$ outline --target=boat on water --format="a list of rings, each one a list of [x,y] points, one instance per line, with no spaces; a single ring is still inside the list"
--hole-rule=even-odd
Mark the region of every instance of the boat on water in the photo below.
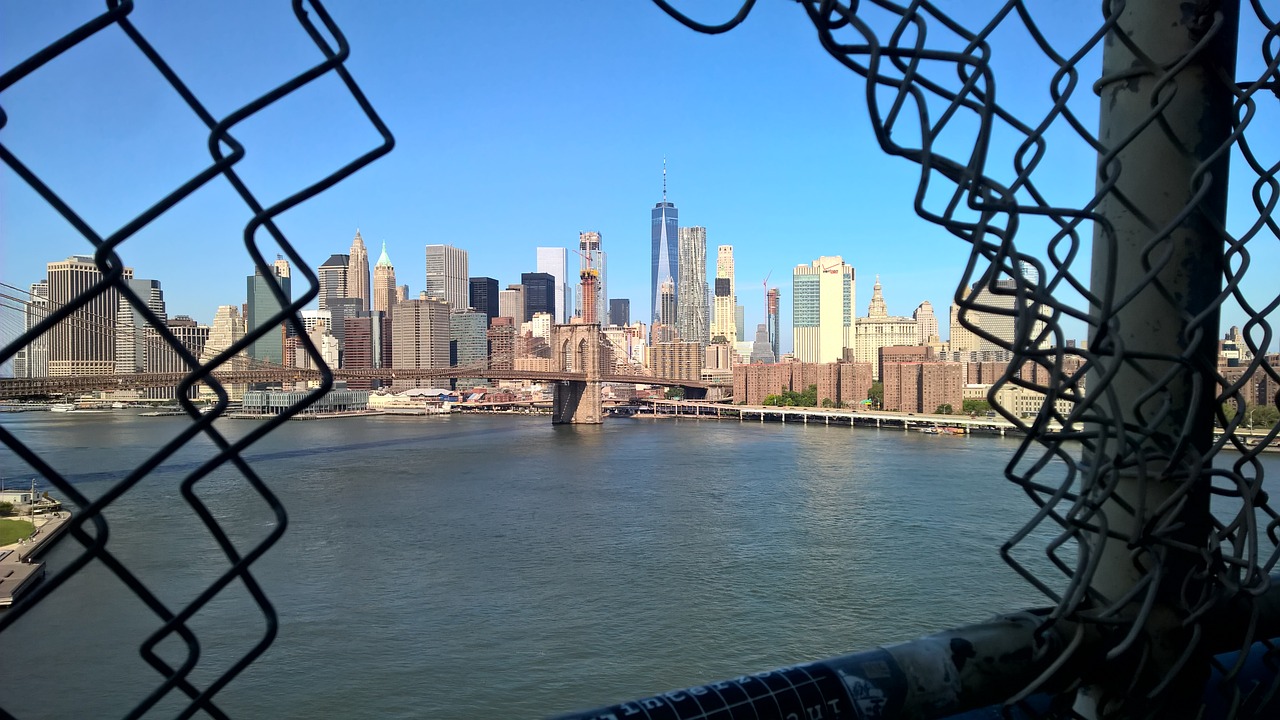
[[[70,412],[74,411],[78,408],[75,403],[56,403],[49,406],[49,410],[52,412]]]

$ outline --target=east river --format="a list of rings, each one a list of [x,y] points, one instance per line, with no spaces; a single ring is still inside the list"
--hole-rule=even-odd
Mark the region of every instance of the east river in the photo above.
[[[280,616],[280,632],[268,652],[215,696],[220,708],[235,718],[392,717],[481,718],[544,716],[897,641],[1008,610],[1048,603],[1001,562],[997,548],[1032,512],[1031,502],[1001,474],[1018,441],[990,437],[930,436],[893,430],[686,420],[611,420],[599,427],[555,427],[540,417],[455,416],[428,418],[375,417],[288,423],[246,451],[246,458],[288,508],[288,532],[252,569]],[[137,648],[161,623],[102,563],[93,562],[0,636],[0,707],[22,719],[122,716],[161,683]],[[178,484],[197,462],[213,454],[211,442],[200,437],[110,506],[108,549],[176,612],[227,567],[227,560],[179,493]],[[183,418],[145,418],[120,410],[106,413],[26,413],[3,416],[4,427],[47,459],[89,497],[99,496],[186,424]],[[201,651],[191,681],[203,688],[262,637],[265,622],[238,581],[191,620]],[[273,514],[237,472],[223,468],[199,483],[196,491],[243,551],[273,530]],[[46,556],[52,574],[72,562],[82,547],[69,536]],[[8,482],[28,483],[31,470],[5,449],[0,470]],[[186,658],[187,645],[170,638],[157,651],[176,666]],[[221,420],[217,426],[232,439],[258,428],[258,422]],[[176,714],[175,692],[152,711],[157,718]],[[1023,555],[1033,562],[1043,542],[1033,542]]]

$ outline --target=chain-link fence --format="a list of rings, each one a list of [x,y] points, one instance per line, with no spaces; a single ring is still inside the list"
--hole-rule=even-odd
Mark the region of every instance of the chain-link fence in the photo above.
[[[968,244],[971,252],[955,297],[958,327],[971,334],[972,352],[995,353],[1007,367],[988,393],[997,411],[1027,433],[1004,472],[1032,501],[1030,521],[1000,549],[1007,563],[1049,598],[1052,608],[940,634],[916,644],[756,675],[620,706],[617,713],[680,717],[743,717],[792,706],[813,716],[939,715],[995,701],[1035,716],[1167,716],[1196,714],[1208,686],[1223,715],[1254,715],[1276,692],[1278,674],[1242,680],[1250,649],[1273,669],[1278,615],[1271,589],[1280,520],[1263,490],[1262,453],[1280,427],[1250,428],[1256,407],[1277,406],[1280,381],[1269,319],[1280,304],[1270,269],[1251,265],[1251,250],[1280,238],[1273,211],[1280,196],[1277,158],[1260,157],[1250,139],[1275,129],[1280,88],[1280,27],[1264,2],[1106,2],[1094,32],[1064,45],[1023,1],[994,6],[983,21],[962,23],[931,3],[800,1],[824,48],[864,89],[873,133],[884,152],[920,166],[917,214]],[[183,717],[200,711],[222,717],[212,697],[272,642],[276,617],[249,568],[284,533],[286,512],[240,454],[331,387],[330,374],[306,400],[232,443],[212,426],[228,400],[212,373],[317,296],[317,279],[272,220],[391,150],[393,139],[344,66],[348,45],[319,2],[293,2],[298,22],[320,52],[318,64],[221,119],[207,110],[129,19],[132,3],[112,0],[106,11],[0,76],[0,128],[4,91],[98,33],[124,33],[208,130],[211,161],[202,171],[108,236],[100,235],[1,142],[0,158],[91,244],[102,278],[92,289],[58,308],[0,352],[0,363],[102,294],[119,294],[149,322],[190,368],[176,395],[203,381],[218,389],[219,405],[206,415],[182,399],[192,425],[93,501],[3,427],[0,439],[79,508],[70,533],[86,550],[0,618],[0,632],[92,561],[111,569],[163,622],[140,649],[161,679],[134,711],[135,717],[176,692],[190,699]],[[227,180],[254,215],[244,231],[244,247],[263,277],[274,277],[257,237],[264,230],[307,281],[307,290],[294,300],[272,285],[282,310],[208,363],[192,356],[126,284],[117,250],[143,227],[218,177]],[[181,494],[223,549],[228,569],[181,609],[163,604],[108,548],[104,509],[197,435],[209,437],[219,451],[183,479]],[[233,137],[236,126],[319,77],[339,77],[384,142],[337,171],[264,208],[234,168],[246,151]],[[236,580],[243,582],[267,621],[262,639],[212,682],[199,687],[190,679],[200,645],[187,620]],[[279,522],[266,539],[250,548],[236,548],[193,491],[202,478],[223,465],[234,467],[274,510]],[[1021,34],[1038,52],[1048,104],[1033,115],[1009,109],[994,62],[995,36]],[[1060,199],[1046,157],[1065,141],[1099,157],[1093,185]],[[1220,363],[1220,320],[1228,311],[1243,316],[1232,361]],[[657,0],[661,8],[700,33],[727,32],[748,17],[754,0],[723,25],[699,24]],[[188,661],[174,666],[154,652],[158,643],[176,636],[189,647]],[[1078,111],[1087,92],[1101,95],[1100,123]],[[1245,222],[1228,221],[1228,200],[1254,206]],[[1030,561],[1029,540],[1047,535],[1046,562]],[[1029,414],[1009,400],[1015,388],[1038,398]],[[1087,328],[1087,344],[1068,344],[1071,323]],[[325,366],[304,331],[298,341],[319,367]],[[992,332],[990,317],[1009,319],[1013,333]],[[1238,46],[1241,24],[1261,45]]]
[[[47,64],[93,38],[110,33],[123,34],[207,130],[208,165],[149,208],[105,236],[100,234],[11,148],[0,142],[0,159],[93,247],[93,258],[102,279],[67,303],[50,307],[44,318],[0,351],[0,364],[100,297],[125,298],[190,370],[174,390],[192,423],[98,497],[88,499],[43,457],[2,426],[0,440],[77,508],[67,533],[85,549],[40,585],[35,586],[0,617],[0,634],[92,562],[107,568],[158,617],[160,624],[138,649],[159,677],[153,689],[139,700],[130,717],[139,717],[161,702],[185,695],[184,718],[201,711],[212,717],[226,717],[214,701],[215,695],[269,647],[277,631],[276,613],[251,572],[252,565],[282,536],[288,515],[268,486],[242,458],[244,451],[289,418],[315,402],[332,387],[332,376],[297,319],[297,311],[317,296],[318,279],[273,221],[277,216],[317,195],[393,149],[394,139],[344,65],[350,46],[320,1],[293,0],[292,10],[298,24],[316,48],[316,64],[222,118],[214,116],[130,19],[134,4],[128,0],[107,0],[106,11],[33,54],[0,76],[0,130],[9,120],[4,113],[4,92],[27,79]],[[226,180],[253,215],[243,232],[243,246],[282,308],[207,362],[192,355],[124,279],[124,265],[118,253],[142,229],[205,186],[217,181]],[[106,510],[152,471],[203,434],[218,450],[182,479],[180,495],[211,534],[225,556],[226,568],[201,592],[177,608],[164,602],[109,548]],[[311,83],[326,77],[338,79],[382,140],[376,147],[275,203],[265,206],[235,169],[248,150],[235,137],[237,126]],[[232,443],[213,424],[228,406],[228,394],[213,374],[257,340],[280,329],[284,323],[292,323],[300,345],[322,371],[322,383],[304,399]],[[200,642],[188,622],[233,583],[241,583],[263,615],[265,631],[251,648],[206,683],[198,686],[191,676],[200,655]],[[196,493],[200,481],[221,467],[232,467],[275,513],[276,525],[265,538],[249,547],[237,547]],[[260,245],[273,241],[306,281],[306,291],[292,299],[282,290]],[[214,388],[219,402],[204,414],[190,400],[190,389],[200,382]],[[167,662],[156,649],[176,638],[188,648],[182,663]],[[105,129],[101,142],[112,143],[115,138]]]
[[[1264,492],[1260,452],[1275,441],[1280,425],[1251,428],[1254,409],[1280,404],[1270,317],[1280,304],[1272,269],[1250,265],[1251,251],[1280,240],[1274,209],[1280,197],[1279,158],[1260,158],[1250,141],[1280,126],[1280,28],[1264,3],[1138,1],[1104,1],[1100,21],[1086,37],[1062,43],[1060,28],[1036,21],[1036,6],[1015,0],[978,11],[982,20],[965,23],[930,2],[800,0],[824,50],[860,80],[876,141],[885,153],[920,166],[916,213],[971,246],[958,289],[950,352],[956,360],[998,359],[1003,370],[986,395],[995,410],[1026,433],[1004,474],[1033,501],[1031,517],[999,550],[1007,563],[1054,604],[1048,611],[954,631],[900,647],[690,689],[612,708],[651,717],[753,717],[762,710],[856,717],[937,716],[991,702],[1031,715],[1133,717],[1264,714],[1280,682],[1270,638],[1277,633],[1270,575],[1275,568],[1280,520]],[[1034,111],[1019,110],[1027,79],[998,72],[996,50],[1013,35],[1040,57],[1018,57],[1019,65],[1044,69],[1034,85],[1050,102]],[[1098,158],[1094,188],[1064,193],[1048,158],[1062,144]],[[653,0],[667,13],[699,33],[728,32],[749,17],[754,0],[721,25],[694,21],[664,0]],[[1221,363],[1219,319],[1228,312],[1245,318],[1227,337],[1234,353]],[[1253,204],[1244,221],[1228,223],[1228,191],[1232,199]],[[1049,536],[1044,559],[1032,559],[1029,540]],[[1240,677],[1250,659],[1270,669],[1260,677]],[[1086,327],[1087,344],[1068,342],[1072,323]],[[1261,46],[1238,47],[1241,22]],[[1030,706],[1023,700],[1046,693],[1057,699]]]

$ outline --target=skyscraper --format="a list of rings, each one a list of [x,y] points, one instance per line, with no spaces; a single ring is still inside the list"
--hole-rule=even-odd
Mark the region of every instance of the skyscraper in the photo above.
[[[140,311],[130,304],[124,295],[120,294],[117,308],[115,332],[115,373],[134,373],[151,371],[147,364],[148,351],[147,344],[147,330],[151,327]],[[167,322],[167,315],[160,281],[154,280],[131,279],[124,281],[131,292],[146,303],[147,307],[163,323]],[[156,342],[163,342],[157,335]]]
[[[568,253],[567,248],[553,247],[538,247],[536,271],[552,275],[555,279],[558,312],[555,317],[557,323],[567,323],[574,306],[574,288],[577,282],[577,275],[571,276],[569,272]]]
[[[487,277],[471,277],[469,281],[469,304],[471,308],[485,314],[488,322],[499,315],[499,298],[498,283],[496,279]]]
[[[392,331],[392,367],[399,369],[441,369],[449,367],[450,329],[449,305],[445,300],[423,297],[398,303],[393,310]],[[416,387],[431,387],[440,381],[428,378],[406,378],[393,380],[393,390],[400,391]]]
[[[665,318],[675,316],[677,304],[676,286],[673,280],[669,278],[662,282],[659,288],[659,316]],[[655,322],[652,327],[652,344],[673,342],[677,340],[675,326],[664,322]]]
[[[368,311],[370,307],[370,269],[367,250],[358,229],[357,230],[349,254],[349,261],[346,279],[347,287],[347,298],[360,298],[362,302],[361,311]]]
[[[913,319],[917,322],[919,343],[923,345],[939,337],[939,324],[930,302],[926,300],[919,305],[913,313]]]
[[[273,267],[274,278],[264,277],[259,269],[255,274],[247,277],[247,315],[245,319],[246,333],[251,333],[273,320],[273,316],[281,312],[283,307],[271,289],[273,282],[278,284],[286,299],[291,299],[291,281],[287,262],[279,258]],[[247,350],[248,357],[254,359],[280,365],[284,365],[283,327],[277,319],[272,330],[255,340]]]
[[[780,315],[779,311],[780,295],[778,288],[769,288],[766,294],[766,307],[768,334],[769,341],[775,360],[781,358],[780,347]]]
[[[49,366],[49,332],[30,340],[27,345],[19,349],[15,355],[14,364],[14,376],[18,378],[39,378],[48,376]],[[23,331],[29,331],[45,318],[49,311],[49,287],[47,279],[30,284],[29,298],[23,309]]]
[[[754,364],[756,363],[771,364],[776,362],[776,356],[772,350],[772,344],[769,337],[769,332],[767,328],[767,324],[758,324],[757,330],[750,357],[750,362]]]
[[[952,352],[981,352],[1004,351],[1002,344],[1013,345],[1017,329],[1016,316],[1017,299],[1016,292],[1016,281],[1012,279],[999,279],[994,282],[994,290],[981,282],[975,283],[963,291],[963,297],[971,303],[991,310],[964,310],[964,316],[966,321],[988,334],[998,338],[1000,342],[994,342],[978,335],[960,323],[961,307],[953,302],[950,313],[950,331],[949,340]]]
[[[677,281],[677,330],[681,340],[706,344],[710,341],[707,315],[706,228],[699,226],[678,228],[678,257],[679,277]]]
[[[523,293],[524,316],[516,319],[520,322],[529,322],[535,313],[548,313],[554,318],[556,313],[554,276],[546,273],[524,273],[520,276]]]
[[[395,271],[386,250],[385,240],[382,244],[382,252],[374,268],[374,274],[372,304],[372,310],[387,313],[389,318],[391,309],[397,302],[397,289]]]
[[[331,299],[348,297],[347,271],[350,260],[349,256],[341,254],[333,254],[317,268],[317,276],[319,285],[318,294],[318,309],[326,310]]]
[[[112,374],[115,364],[115,329],[119,298],[118,292],[113,289],[94,296],[88,303],[51,328],[48,334],[48,375],[52,377],[93,374]],[[63,261],[47,263],[48,299],[50,311],[72,303],[103,278],[92,256],[72,256]],[[122,276],[124,280],[133,279],[133,268],[124,268]]]
[[[161,338],[156,328],[148,326],[145,331],[146,358],[144,364],[147,372],[156,373],[184,373],[191,371],[191,366],[179,355],[177,351]],[[187,315],[177,315],[166,322],[167,328],[181,346],[197,358],[201,357],[209,337],[211,327],[199,324]],[[173,398],[175,394],[175,387],[166,388],[149,388],[146,392],[147,397],[158,398]],[[190,398],[197,397],[199,392],[198,385],[191,388]]]
[[[603,326],[608,324],[607,311],[607,258],[606,254],[602,249],[602,235],[598,232],[580,232],[579,251],[583,258],[582,269],[586,271],[588,267],[596,272],[595,281],[595,288],[596,296],[593,303],[596,317],[588,319],[582,311],[586,304],[583,300],[579,300],[578,310],[584,322],[597,322]]]
[[[474,309],[451,313],[449,318],[450,330],[449,358],[451,367],[482,367],[487,364],[488,352],[488,343],[487,334],[489,319],[487,315]],[[484,382],[482,376],[481,377],[457,378],[454,387],[468,387]]]
[[[223,305],[218,307],[202,352],[199,357],[202,365],[207,365],[232,345],[243,339],[246,331],[245,318],[241,316],[239,308],[233,305]],[[239,371],[247,369],[246,354],[243,352],[219,365],[219,369]],[[237,401],[241,399],[246,388],[245,384],[223,384],[224,389],[228,394],[230,400]],[[206,384],[202,384],[200,393],[202,397],[211,398],[216,397],[214,391]]]
[[[679,274],[677,248],[678,236],[678,212],[675,205],[667,201],[666,163],[664,158],[663,169],[663,189],[662,200],[654,206],[651,213],[652,264],[651,281],[651,314],[654,323],[675,323],[675,318],[664,318],[660,315],[659,291],[660,284],[669,278],[674,282]]]
[[[733,252],[733,245],[722,245],[718,247],[713,306],[713,314],[710,331],[712,341],[722,337],[724,342],[737,342],[736,293],[734,278],[735,274]]]
[[[345,340],[342,362],[343,369],[352,370],[368,370],[390,366],[392,361],[391,318],[381,311],[361,312],[354,317],[345,318],[344,336]],[[355,377],[347,379],[349,389],[365,390],[383,386],[386,381]]]
[[[524,317],[524,286],[517,284],[513,284],[500,291],[498,297],[499,317],[510,317],[517,326],[526,321]]]
[[[453,310],[464,310],[469,307],[468,266],[467,252],[449,245],[435,244],[426,246],[426,291],[428,296],[445,300]]]
[[[798,265],[793,272],[793,351],[797,360],[804,362],[836,362],[843,358],[844,349],[853,346],[853,303],[855,279],[854,268],[844,263],[840,256],[823,256],[808,265]]]
[[[622,327],[630,324],[630,299],[609,299],[609,325]]]

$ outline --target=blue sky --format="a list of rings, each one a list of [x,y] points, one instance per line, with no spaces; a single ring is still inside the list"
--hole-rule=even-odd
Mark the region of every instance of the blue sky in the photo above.
[[[750,329],[763,320],[763,279],[783,290],[783,349],[790,349],[790,269],[824,255],[842,255],[857,271],[856,313],[865,314],[875,276],[880,275],[890,313],[908,315],[923,299],[931,301],[943,325],[969,246],[916,217],[911,208],[920,168],[882,153],[869,130],[863,82],[824,53],[799,5],[764,0],[744,25],[722,36],[703,36],[680,26],[647,1],[628,2],[332,2],[327,6],[353,47],[348,66],[397,139],[395,152],[282,217],[279,225],[312,265],[347,249],[358,226],[375,259],[384,239],[399,277],[415,294],[424,284],[424,244],[449,243],[469,251],[470,274],[492,276],[505,286],[534,268],[536,246],[574,246],[580,230],[600,230],[609,259],[608,294],[631,298],[633,319],[648,316],[649,210],[660,198],[662,158],[668,159],[669,197],[679,208],[681,224],[707,226],[709,260],[719,244],[735,245],[738,293]],[[108,234],[208,164],[205,130],[119,31],[109,28],[0,95],[8,120],[2,141],[70,202],[99,233]],[[141,1],[131,17],[216,116],[222,116],[319,60],[285,2],[170,3]],[[126,241],[120,252],[137,276],[162,280],[170,312],[209,322],[218,304],[241,304],[252,268],[241,239],[250,213],[219,178]],[[379,138],[335,78],[320,80],[239,126],[234,134],[248,149],[237,170],[265,203],[276,201],[375,146]],[[45,263],[91,249],[6,168],[0,168],[0,282],[24,287],[43,276]],[[7,4],[0,11],[0,67],[6,68],[102,10],[100,1]],[[1002,32],[996,40],[997,90],[1014,110],[1032,119],[1048,107],[1048,66],[1022,33]],[[1080,142],[1062,134],[1040,177],[1048,190],[1070,203],[1093,193],[1093,159]],[[1094,6],[1046,1],[1033,7],[1066,47],[1087,37],[1099,14]],[[683,4],[707,19],[727,17],[737,3],[715,1]],[[962,123],[941,145],[963,157],[971,140]],[[1096,98],[1086,90],[1075,102],[1082,118],[1096,118]],[[1280,252],[1257,242],[1256,266],[1275,267]],[[992,12],[986,4],[946,3],[958,13]],[[1275,137],[1258,137],[1263,157],[1276,157]],[[1248,187],[1233,195],[1233,212],[1245,207]],[[1274,293],[1273,281],[1254,273],[1263,290]],[[1029,247],[1036,247],[1034,224],[1024,229]],[[1096,56],[1082,64],[1086,76],[1097,67]],[[1232,215],[1236,227],[1251,219],[1243,212]]]

